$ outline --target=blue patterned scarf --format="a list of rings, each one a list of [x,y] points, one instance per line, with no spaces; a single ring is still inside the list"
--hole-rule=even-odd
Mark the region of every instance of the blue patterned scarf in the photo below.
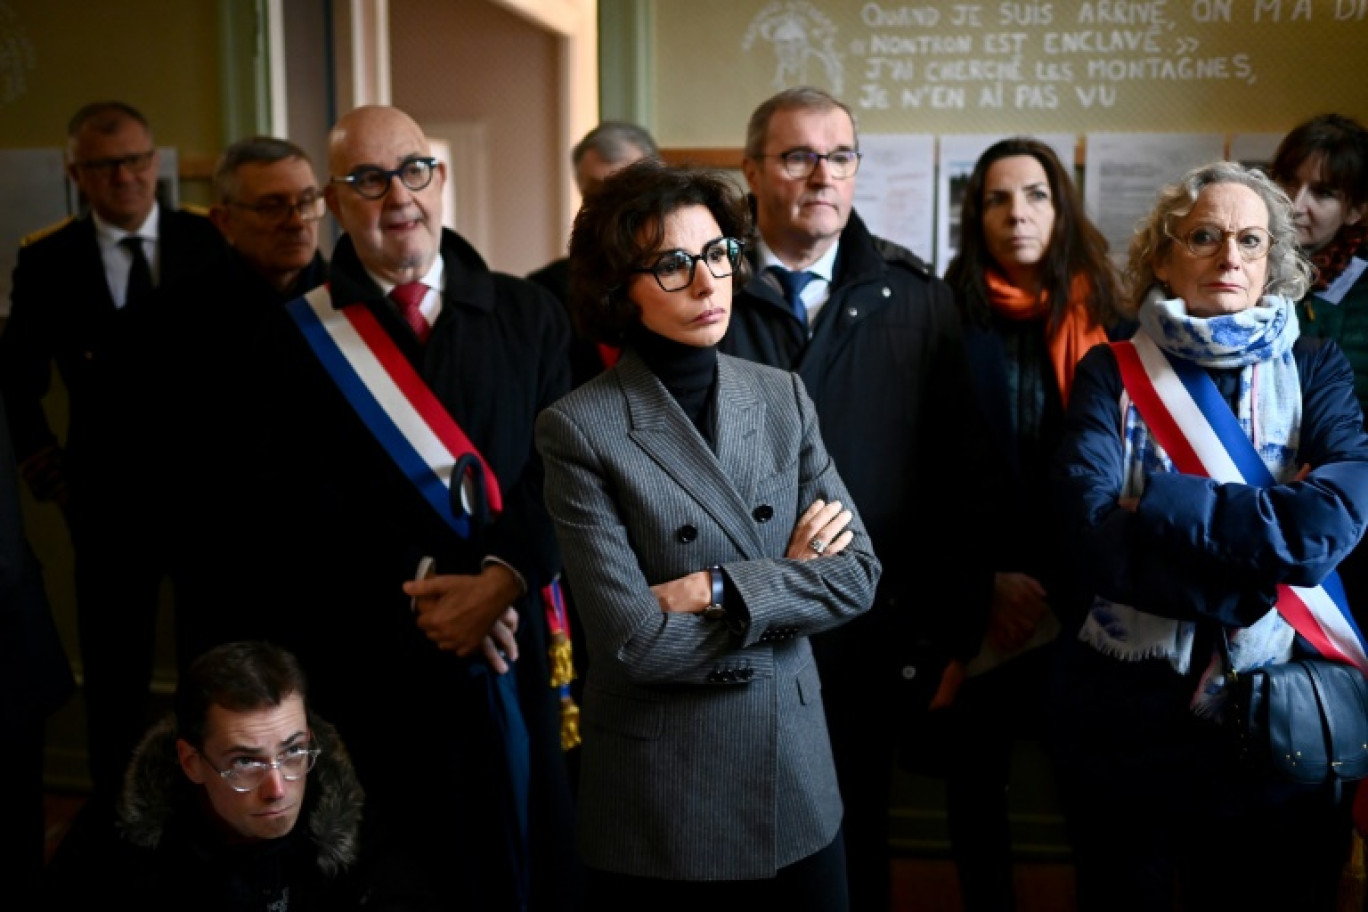
[[[1138,314],[1139,329],[1167,353],[1207,368],[1240,370],[1235,417],[1275,479],[1281,482],[1295,477],[1301,415],[1301,392],[1298,370],[1290,349],[1300,333],[1294,305],[1284,297],[1266,296],[1255,306],[1239,313],[1203,318],[1188,315],[1182,299],[1165,299],[1156,287],[1147,298]],[[1189,673],[1196,622],[1172,620],[1097,596],[1078,637],[1103,653],[1125,660],[1164,658],[1180,675]],[[1121,497],[1140,497],[1148,474],[1175,471],[1170,457],[1156,442],[1128,396],[1123,393],[1123,461],[1126,468]],[[1258,623],[1231,634],[1231,659],[1237,671],[1289,659],[1295,632],[1273,608]],[[1213,657],[1194,696],[1193,709],[1198,715],[1210,715],[1220,708],[1223,682],[1218,658]]]

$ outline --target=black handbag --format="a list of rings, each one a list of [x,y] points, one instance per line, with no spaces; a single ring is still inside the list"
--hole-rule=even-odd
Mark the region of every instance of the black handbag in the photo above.
[[[1231,667],[1227,635],[1223,629],[1220,641],[1228,671],[1229,700],[1227,718],[1235,734],[1238,752],[1243,759],[1263,766],[1292,782],[1313,785],[1354,781],[1368,777],[1368,678],[1351,665],[1315,658],[1305,658],[1238,673]]]

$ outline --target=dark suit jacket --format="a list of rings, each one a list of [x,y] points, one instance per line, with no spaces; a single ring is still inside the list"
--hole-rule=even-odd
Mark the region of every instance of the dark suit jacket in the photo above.
[[[87,448],[98,443],[101,435],[118,434],[118,427],[101,427],[104,410],[100,379],[114,326],[136,308],[115,309],[109,290],[91,216],[71,220],[59,229],[21,247],[13,276],[10,316],[0,340],[0,393],[6,398],[17,458],[22,462],[59,438],[46,417],[42,401],[50,387],[54,361],[69,394],[70,414],[65,440],[74,479],[94,458]],[[160,284],[192,272],[224,246],[220,233],[205,216],[164,207],[159,209]]]
[[[718,359],[715,453],[664,386],[631,349],[616,367],[562,399],[538,418],[537,440],[546,462],[547,498],[586,627],[591,656],[583,706],[584,737],[578,809],[578,847],[588,866],[655,879],[712,880],[764,878],[829,844],[842,818],[818,675],[807,636],[838,627],[869,609],[880,570],[857,510],[851,525],[855,540],[839,555],[808,562],[783,558],[797,516],[816,498],[853,502],[823,444],[812,403],[794,375],[733,358]],[[663,614],[649,586],[720,564],[734,596],[725,624],[690,614]]]
[[[269,616],[259,611],[260,593],[271,588],[274,582],[261,576],[257,558],[263,514],[252,507],[251,473],[244,470],[258,439],[262,405],[253,394],[259,389],[253,379],[263,332],[286,303],[327,280],[327,264],[318,253],[288,291],[280,292],[254,271],[234,249],[228,247],[193,274],[162,283],[151,297],[116,325],[107,381],[114,389],[112,406],[127,439],[145,441],[148,449],[133,459],[125,476],[143,509],[155,516],[156,542],[169,564],[176,587],[178,654],[187,661],[211,646],[232,639],[270,637],[275,628]],[[209,500],[191,493],[207,488]]]

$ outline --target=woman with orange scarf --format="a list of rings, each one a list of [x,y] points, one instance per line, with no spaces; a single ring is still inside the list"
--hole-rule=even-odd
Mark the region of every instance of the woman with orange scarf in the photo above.
[[[1043,737],[1053,639],[1069,620],[1055,616],[1050,603],[1061,602],[1067,585],[1047,492],[1047,473],[1060,433],[1076,363],[1092,345],[1106,343],[1117,320],[1118,281],[1102,235],[1086,216],[1077,189],[1055,152],[1045,143],[1029,137],[1013,137],[995,143],[980,156],[966,185],[962,206],[959,251],[945,274],[960,307],[973,368],[976,396],[995,437],[1001,464],[989,483],[1001,508],[1000,521],[986,531],[982,546],[992,549],[997,571],[988,633],[955,705],[948,712],[954,755],[947,771],[947,810],[950,835],[966,911],[1012,908],[1012,860],[1007,795],[1015,739]]]

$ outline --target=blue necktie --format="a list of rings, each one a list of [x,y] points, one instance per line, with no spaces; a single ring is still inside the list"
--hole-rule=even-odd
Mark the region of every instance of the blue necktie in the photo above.
[[[813,273],[808,271],[794,272],[780,266],[770,266],[771,270],[778,280],[784,291],[785,297],[791,309],[800,322],[806,325],[807,321],[807,308],[801,297],[802,290],[817,276]]]

